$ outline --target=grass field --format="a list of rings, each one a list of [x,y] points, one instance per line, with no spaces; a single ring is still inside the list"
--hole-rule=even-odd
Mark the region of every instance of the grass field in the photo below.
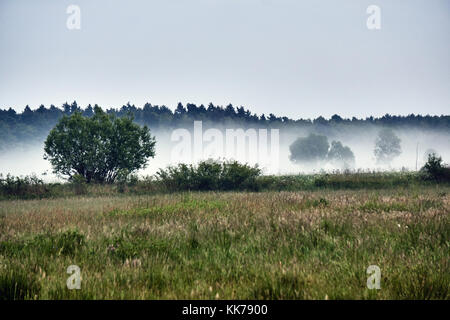
[[[450,186],[409,186],[385,189],[359,190],[322,190],[285,192],[235,193],[231,192],[183,193],[152,195],[135,195],[119,194],[94,197],[80,196],[34,200],[0,200],[0,299],[449,299],[450,273],[449,257],[450,235]],[[369,290],[366,286],[367,277],[366,270],[370,264],[381,268],[381,290]],[[69,290],[66,286],[68,265],[79,265],[82,281],[80,290]]]

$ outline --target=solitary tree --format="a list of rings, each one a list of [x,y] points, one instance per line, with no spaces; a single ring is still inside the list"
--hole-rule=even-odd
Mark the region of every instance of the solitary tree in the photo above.
[[[113,115],[107,115],[100,107],[96,106],[92,118],[84,117],[80,112],[76,112],[69,116],[64,116],[50,132],[45,142],[45,151],[44,158],[50,161],[54,172],[66,178],[72,179],[76,175],[82,175],[87,182],[112,183],[123,169],[132,172],[147,166],[148,157],[154,157],[155,138],[150,135],[150,131],[146,126],[142,127],[134,123],[131,116],[118,118]]]
[[[400,144],[401,140],[396,136],[394,132],[390,129],[385,128],[380,131],[376,139],[374,153],[378,163],[385,163],[389,164],[394,158],[401,154],[401,146]]]
[[[312,133],[305,137],[301,137],[294,141],[290,146],[290,160],[294,162],[301,163],[315,163],[319,161],[325,160],[328,152],[329,146],[328,140],[326,136],[317,135]]]
[[[346,169],[353,167],[354,167],[355,162],[355,158],[353,153],[351,149],[347,146],[343,146],[341,142],[339,141],[333,141],[330,148],[328,152],[327,159],[334,164]]]

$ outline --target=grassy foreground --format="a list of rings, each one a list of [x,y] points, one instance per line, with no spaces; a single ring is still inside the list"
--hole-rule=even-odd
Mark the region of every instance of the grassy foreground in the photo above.
[[[286,192],[236,193],[183,193],[152,195],[117,195],[92,197],[83,196],[55,199],[0,201],[0,299],[449,299],[450,273],[449,257],[450,235],[450,186],[413,186],[373,190],[325,190]],[[366,270],[369,265],[378,265],[381,270],[381,290],[369,290],[366,286],[367,277]],[[67,290],[67,268],[71,265],[79,265],[82,281],[80,290]]]

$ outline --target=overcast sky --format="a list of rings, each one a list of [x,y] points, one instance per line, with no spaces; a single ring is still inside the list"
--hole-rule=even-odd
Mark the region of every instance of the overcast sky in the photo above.
[[[12,107],[20,112],[27,104],[34,109],[41,104],[60,106],[63,102],[76,100],[82,106],[97,103],[104,107],[119,107],[129,101],[140,107],[147,101],[172,108],[179,102],[244,105],[253,112],[301,118],[329,117],[336,113],[344,117],[392,114],[450,114],[450,1],[446,0],[304,0],[129,0],[125,1],[99,0],[0,0],[0,108]],[[373,4],[381,7],[381,30],[368,30],[366,8]],[[78,5],[81,11],[81,30],[68,30],[66,8],[72,4]]]

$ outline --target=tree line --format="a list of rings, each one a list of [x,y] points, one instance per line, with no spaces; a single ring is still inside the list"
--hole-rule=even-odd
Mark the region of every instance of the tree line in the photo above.
[[[122,117],[106,113],[97,105],[92,116],[83,116],[82,112],[76,111],[69,116],[64,115],[52,129],[45,140],[44,151],[44,158],[50,161],[55,174],[70,181],[75,187],[76,194],[83,194],[87,183],[111,184],[116,183],[120,192],[126,190],[127,185],[136,184],[138,179],[135,174],[138,170],[146,167],[149,159],[154,157],[156,140],[146,125],[141,126],[133,122],[132,114]],[[261,185],[256,182],[261,173],[257,165],[253,167],[233,161],[206,160],[195,165],[181,164],[158,170],[156,181],[168,191],[193,190],[259,190]],[[332,141],[331,147],[326,136],[311,133],[307,136],[298,138],[290,146],[290,160],[298,163],[333,162],[345,169],[350,169],[354,162],[354,155],[350,148],[339,141]],[[34,176],[24,178],[7,175],[5,180],[0,173],[0,194],[25,196],[29,193],[39,196],[47,194],[49,190],[40,179]],[[374,153],[379,162],[388,163],[401,153],[401,141],[390,128],[383,128],[376,137]],[[449,182],[450,170],[436,153],[432,152],[428,156],[427,164],[422,168],[424,178],[438,181]],[[319,186],[323,183],[318,180]]]
[[[137,124],[150,126],[153,130],[164,129],[169,129],[192,126],[193,120],[201,120],[207,123],[219,123],[231,126],[239,126],[244,128],[253,127],[292,128],[309,127],[334,128],[343,126],[348,127],[370,125],[377,125],[391,127],[409,127],[423,129],[450,129],[450,116],[444,115],[439,116],[417,115],[398,116],[387,114],[382,117],[368,117],[364,119],[352,118],[343,118],[336,114],[328,120],[321,116],[314,119],[295,119],[277,116],[272,113],[258,115],[242,106],[236,107],[230,104],[226,106],[219,106],[211,103],[207,106],[189,103],[185,105],[181,103],[173,110],[164,105],[160,106],[147,103],[141,108],[137,107],[133,104],[128,103],[119,109],[111,108],[105,110],[106,114],[113,114],[119,117],[131,115]],[[77,112],[87,117],[94,117],[94,110],[98,105],[92,105],[82,108],[75,101],[70,104],[65,102],[60,108],[53,105],[49,107],[42,105],[33,111],[28,105],[20,114],[11,108],[0,109],[0,148],[20,142],[29,142],[42,141],[51,130],[64,115],[69,116]]]

